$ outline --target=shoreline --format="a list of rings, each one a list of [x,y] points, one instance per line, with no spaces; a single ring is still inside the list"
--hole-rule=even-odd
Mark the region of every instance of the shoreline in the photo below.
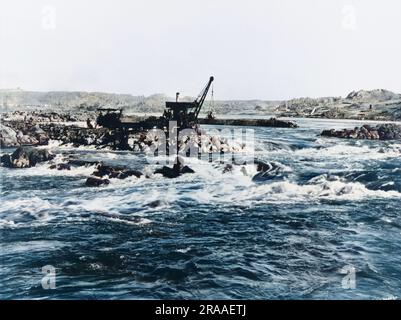
[[[146,150],[153,141],[143,141],[147,131],[160,125],[162,117],[153,117],[147,113],[124,114],[115,125],[104,125],[98,121],[100,116],[94,111],[66,111],[62,112],[30,111],[18,111],[5,114],[0,119],[0,139],[1,147],[18,146],[36,146],[47,145],[50,140],[58,140],[65,144],[71,143],[75,146],[88,145],[94,145],[100,148],[108,146],[115,149],[126,150]],[[372,139],[386,140],[399,139],[401,132],[401,121],[394,121],[327,118],[278,117],[247,115],[233,115],[227,116],[217,115],[215,119],[211,119],[200,117],[199,122],[200,126],[244,127],[267,128],[283,128],[309,130],[319,129],[326,136],[341,138]],[[359,132],[360,128],[364,132]]]
[[[295,121],[299,120],[304,121],[304,120],[317,121],[328,121],[326,122],[335,121],[339,121],[361,123],[377,123],[379,124],[384,123],[388,123],[401,124],[401,120],[368,120],[348,118],[337,118],[315,117],[295,117],[281,116],[273,114],[262,115],[242,114],[225,115],[221,114],[215,114],[216,119],[224,121],[225,120],[235,120],[239,119],[250,120],[265,120],[269,119],[273,117],[279,120],[290,121]],[[160,116],[160,113],[144,113],[136,112],[134,113],[127,113],[127,116],[136,116],[141,117],[156,116]],[[201,114],[200,118],[206,117],[206,114]]]

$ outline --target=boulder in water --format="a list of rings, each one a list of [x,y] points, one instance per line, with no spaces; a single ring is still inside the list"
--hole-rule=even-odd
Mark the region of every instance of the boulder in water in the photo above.
[[[71,166],[67,163],[61,163],[57,164],[54,164],[50,166],[50,169],[65,170],[71,170]]]
[[[271,180],[276,178],[278,177],[282,177],[283,172],[283,168],[278,163],[272,162],[265,162],[255,159],[254,162],[257,167],[257,169],[258,173],[254,176],[252,180],[255,181]]]
[[[0,162],[3,166],[7,167],[11,167],[11,156],[9,154],[5,154],[0,157]]]
[[[27,168],[35,166],[38,163],[50,160],[52,160],[55,156],[45,149],[39,149],[32,147],[20,147],[10,156],[2,156],[1,160],[4,166],[12,168]]]
[[[97,187],[103,185],[107,185],[111,182],[107,179],[103,179],[98,177],[96,177],[90,176],[92,177],[88,177],[85,184],[90,187]]]
[[[167,167],[168,166],[164,166],[160,169],[155,170],[155,174],[161,174],[165,177],[170,178],[175,178],[183,174],[190,173],[194,173],[195,171],[189,167],[188,166],[184,166],[184,161],[182,157],[177,157],[174,165],[173,168]]]
[[[139,178],[143,175],[142,172],[135,170],[123,170],[117,177],[117,178],[122,179],[124,179],[131,176],[135,176],[135,177]]]
[[[68,164],[72,166],[82,167],[86,167],[91,166],[98,165],[101,163],[98,161],[89,161],[83,160],[73,159],[68,161]]]
[[[2,124],[0,124],[0,146],[3,147],[10,147],[17,146],[19,145],[16,131],[9,127]]]
[[[102,164],[99,164],[95,172],[93,174],[94,176],[101,177],[108,176],[109,178],[113,178],[124,179],[131,176],[135,176],[138,178],[142,176],[142,172],[135,170],[128,169],[123,167],[115,167]]]
[[[232,172],[233,170],[234,169],[232,164],[227,164],[224,168],[222,173],[224,174],[225,173]]]
[[[380,140],[401,140],[401,126],[396,124],[390,123],[385,124],[380,124],[375,126],[365,125],[353,129],[333,130],[335,129],[328,130],[324,130],[321,134],[322,136],[331,137],[350,139],[357,139]]]

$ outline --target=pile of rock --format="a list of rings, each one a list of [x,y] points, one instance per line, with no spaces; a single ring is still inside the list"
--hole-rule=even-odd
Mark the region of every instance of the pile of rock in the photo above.
[[[36,164],[42,162],[52,160],[55,156],[45,149],[40,149],[32,147],[20,147],[11,154],[6,154],[0,157],[0,161],[3,166],[11,168],[27,168],[36,166]]]
[[[100,163],[96,169],[92,174],[85,182],[86,186],[94,187],[111,184],[109,179],[115,178],[120,179],[124,179],[128,177],[133,176],[139,178],[144,175],[142,172],[123,167],[112,166],[106,165]],[[194,170],[185,165],[183,158],[177,157],[175,163],[172,168],[165,166],[161,168],[155,170],[154,174],[161,174],[167,178],[177,178],[183,174],[194,173]],[[150,176],[146,176],[147,178]]]
[[[70,143],[77,147],[83,145],[85,146],[90,145],[102,145],[106,143],[107,138],[107,134],[109,130],[104,128],[86,128],[74,126],[66,126],[52,123],[47,125],[42,125],[43,129],[45,130],[48,135],[49,139],[54,140],[58,140],[65,144]]]
[[[365,125],[351,129],[336,130],[334,129],[328,130],[324,130],[321,134],[322,136],[331,137],[351,139],[358,139],[381,140],[397,140],[401,139],[401,125],[393,124],[380,124],[375,126]]]
[[[32,110],[28,111],[16,111],[10,112],[3,114],[2,119],[7,122],[12,121],[22,121],[25,123],[37,123],[44,124],[42,123],[61,122],[69,122],[86,121],[88,117],[93,121],[96,117],[96,113],[88,111],[64,111],[60,110],[56,112],[52,111]]]
[[[1,147],[11,147],[19,145],[19,142],[17,138],[17,133],[11,128],[2,124],[0,124],[0,143]]]
[[[136,170],[132,170],[128,168],[105,165],[100,163],[90,177],[86,181],[86,186],[97,186],[106,185],[110,183],[110,178],[124,179],[128,177],[133,176],[139,178],[143,175],[142,172]]]
[[[45,131],[40,128],[39,125],[25,126],[25,128],[19,128],[19,126],[7,126],[3,124],[0,124],[0,143],[1,147],[11,147],[25,145],[47,145],[49,138]]]
[[[16,112],[3,114],[0,125],[0,143],[1,147],[10,147],[32,145],[47,145],[50,139],[55,140],[59,140],[65,143],[71,143],[77,146],[81,145],[104,144],[103,138],[107,137],[107,129],[101,128],[93,128],[89,129],[75,124],[71,124],[71,122],[80,120],[85,115],[78,113],[76,117],[68,113],[44,112],[35,111],[29,112]],[[85,120],[89,120],[93,122],[94,113],[90,113],[86,115]]]

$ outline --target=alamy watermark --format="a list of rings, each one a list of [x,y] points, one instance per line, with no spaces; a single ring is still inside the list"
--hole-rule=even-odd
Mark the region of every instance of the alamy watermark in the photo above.
[[[49,30],[55,30],[57,26],[57,12],[55,7],[53,6],[47,5],[43,7],[41,12],[42,16],[41,23],[43,29],[48,31]]]
[[[56,289],[56,270],[54,266],[50,265],[47,265],[42,267],[42,272],[44,275],[42,279],[41,280],[41,284],[43,289],[46,290],[52,289]]]
[[[352,31],[357,29],[357,20],[356,9],[354,5],[344,5],[342,9],[342,17],[341,26],[344,30],[348,30]]]
[[[341,274],[345,274],[345,275],[342,279],[341,284],[343,289],[356,289],[356,271],[355,267],[351,265],[346,265],[348,266],[344,266],[340,271]]]
[[[154,162],[160,164],[171,164],[171,161],[175,161],[175,156],[194,158],[198,158],[207,162],[218,161],[225,164],[250,164],[254,163],[254,129],[248,129],[214,129],[206,131],[190,128],[178,130],[177,122],[170,120],[168,131],[160,129],[155,129],[149,130],[143,140],[149,146],[146,152],[148,162]]]

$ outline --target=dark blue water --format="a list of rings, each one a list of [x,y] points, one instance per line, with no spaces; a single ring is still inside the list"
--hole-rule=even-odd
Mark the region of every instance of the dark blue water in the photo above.
[[[251,180],[256,173],[254,166],[236,167],[232,173],[222,173],[224,165],[194,161],[189,164],[197,173],[170,180],[157,176],[147,179],[112,180],[109,186],[89,189],[83,184],[94,168],[75,168],[70,171],[51,171],[48,164],[28,169],[12,170],[0,167],[1,180],[0,235],[1,239],[0,262],[1,273],[0,298],[11,299],[144,299],[193,299],[210,298],[235,299],[392,299],[401,297],[401,142],[382,142],[339,140],[318,137],[323,127],[354,127],[352,122],[300,120],[301,129],[255,128],[255,153],[258,158],[275,164],[280,170],[268,179]],[[101,159],[112,164],[124,164],[149,173],[153,168],[143,156],[130,153],[54,147],[53,151],[59,153],[58,159],[73,154],[82,159]],[[46,290],[41,286],[42,269],[46,264],[56,267],[56,290]],[[355,288],[348,289],[342,286],[343,275],[340,271],[344,267],[355,267]]]

